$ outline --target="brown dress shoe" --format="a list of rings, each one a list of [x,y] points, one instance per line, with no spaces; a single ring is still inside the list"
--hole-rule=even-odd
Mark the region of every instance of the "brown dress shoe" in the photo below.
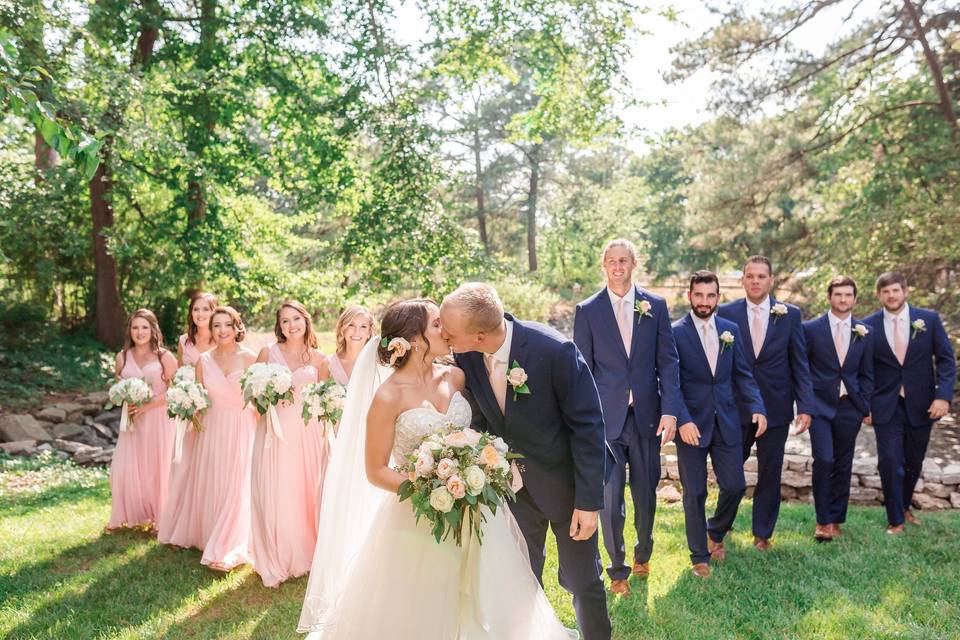
[[[713,541],[708,537],[708,549],[710,553],[712,561],[717,561],[717,562],[725,560],[726,556],[726,552],[723,542],[717,543]]]
[[[628,596],[630,591],[628,581],[624,579],[625,580],[612,580],[610,586],[610,591],[615,594],[623,596]]]
[[[633,565],[632,572],[633,575],[641,578],[645,578],[649,576],[650,570],[650,566],[648,562],[643,563],[636,563]]]
[[[770,539],[756,536],[754,538],[754,546],[757,550],[761,551],[765,551],[769,549],[772,545]]]
[[[895,535],[904,534],[904,525],[895,525],[897,526],[890,525],[887,527],[886,532],[888,534]]]
[[[816,524],[814,536],[816,540],[821,542],[832,541],[834,537],[833,528],[828,524],[826,525]]]
[[[710,573],[710,567],[708,563],[696,563],[690,568],[694,576],[700,578],[705,578],[709,577]]]
[[[913,525],[918,525],[916,526],[922,525],[922,521],[918,518],[915,515],[910,509],[906,509],[904,512],[905,521]]]
[[[835,538],[844,534],[841,529],[840,524],[836,523],[833,523],[829,525]]]

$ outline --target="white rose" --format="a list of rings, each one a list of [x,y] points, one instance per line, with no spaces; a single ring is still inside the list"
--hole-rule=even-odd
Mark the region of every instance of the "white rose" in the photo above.
[[[519,387],[524,385],[527,381],[528,377],[523,368],[519,367],[514,367],[508,371],[507,378],[508,382],[514,387]]]
[[[724,342],[729,344],[734,342],[734,338],[733,334],[729,331],[724,331],[720,336],[720,340]]]
[[[463,473],[463,478],[467,486],[468,494],[475,496],[480,494],[486,484],[486,477],[484,473],[478,466],[473,465],[466,468]]]
[[[464,429],[462,433],[466,436],[467,442],[469,446],[476,446],[479,442],[481,438],[481,433],[478,432],[469,427]]]
[[[427,476],[434,470],[434,459],[430,452],[421,451],[418,456],[415,465],[415,469],[418,476],[423,477]]]
[[[788,314],[788,310],[785,304],[781,303],[777,303],[771,309],[772,313],[779,316]]]
[[[458,467],[457,462],[449,458],[442,458],[437,465],[437,476],[442,480],[446,480],[457,471]]]
[[[648,314],[651,308],[651,303],[646,300],[642,300],[638,303],[638,307],[641,314]]]
[[[454,499],[450,492],[444,485],[433,490],[430,495],[429,502],[431,507],[442,513],[447,513],[452,510],[454,503]]]
[[[496,450],[501,454],[506,454],[509,448],[507,444],[501,437],[496,437],[492,443]]]

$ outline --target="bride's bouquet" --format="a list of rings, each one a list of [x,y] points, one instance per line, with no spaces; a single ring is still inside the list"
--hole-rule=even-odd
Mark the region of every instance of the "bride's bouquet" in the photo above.
[[[107,409],[118,406],[122,406],[119,431],[132,430],[132,423],[129,417],[129,406],[136,406],[144,404],[153,397],[152,388],[141,378],[125,378],[112,385],[108,392]]]
[[[302,392],[302,417],[306,426],[315,417],[323,421],[333,423],[340,422],[343,412],[346,395],[346,388],[331,378],[322,382],[305,385]]]
[[[173,383],[166,392],[167,410],[168,417],[175,420],[176,432],[173,461],[176,463],[181,461],[183,439],[188,426],[192,424],[196,433],[202,432],[202,426],[198,415],[211,406],[211,402],[205,388],[195,381],[195,369],[190,366],[185,366],[178,369]]]
[[[482,542],[482,524],[486,518],[479,507],[486,506],[494,515],[505,499],[516,500],[516,495],[512,488],[513,478],[510,461],[521,456],[510,452],[505,442],[499,437],[450,424],[440,431],[428,436],[408,456],[406,462],[397,469],[409,475],[397,490],[401,501],[410,499],[416,518],[425,517],[432,523],[432,532],[438,544],[452,533],[457,546],[463,546],[462,536],[464,528],[476,534],[478,542]]]
[[[245,404],[253,403],[260,414],[265,416],[268,430],[268,434],[272,432],[278,439],[283,440],[279,417],[276,412],[276,405],[284,401],[293,402],[293,386],[292,375],[289,369],[282,365],[270,363],[255,363],[246,369],[242,375],[240,381]],[[269,446],[269,442],[264,446]]]

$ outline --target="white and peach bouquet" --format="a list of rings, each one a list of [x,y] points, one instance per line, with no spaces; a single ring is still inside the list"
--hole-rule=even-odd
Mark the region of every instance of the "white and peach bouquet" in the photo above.
[[[129,417],[129,407],[142,405],[150,401],[153,396],[152,388],[141,378],[124,378],[111,386],[108,393],[107,409],[118,406],[122,407],[119,431],[126,431],[132,427],[132,422]]]
[[[304,386],[302,393],[303,406],[302,411],[302,417],[306,426],[313,418],[332,423],[338,423],[342,417],[346,395],[346,387],[338,383],[331,378],[319,383],[312,383]]]
[[[196,371],[194,366],[189,365],[185,365],[178,368],[173,379],[173,385],[177,385],[186,382],[193,383],[196,379]]]
[[[270,363],[255,363],[244,371],[240,380],[245,406],[252,402],[258,411],[265,419],[268,432],[268,438],[264,447],[269,449],[271,434],[280,440],[284,440],[279,417],[276,411],[276,406],[282,402],[293,403],[293,385],[292,374],[286,366]]]
[[[432,533],[438,543],[452,535],[457,546],[463,546],[463,530],[476,535],[478,543],[482,542],[482,524],[487,519],[480,507],[486,507],[492,514],[508,500],[515,500],[514,479],[514,467],[510,461],[523,456],[510,452],[506,443],[499,437],[450,424],[443,429],[424,438],[397,469],[409,476],[398,489],[400,501],[410,499],[417,521],[423,516],[432,523]]]

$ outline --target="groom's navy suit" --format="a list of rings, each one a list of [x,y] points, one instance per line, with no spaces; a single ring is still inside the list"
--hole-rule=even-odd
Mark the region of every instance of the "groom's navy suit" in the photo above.
[[[863,320],[871,327],[874,338],[874,370],[875,384],[871,402],[872,421],[876,437],[881,481],[889,524],[896,526],[904,523],[904,509],[910,509],[914,488],[920,476],[932,426],[928,410],[934,399],[951,402],[957,373],[955,355],[938,313],[934,311],[908,306],[906,321],[909,325],[904,362],[900,363],[891,346],[886,333],[884,309]],[[923,331],[917,330],[912,324],[922,320]]]
[[[700,433],[699,446],[683,443],[679,431],[675,439],[685,515],[685,528],[692,564],[709,562],[710,558],[707,537],[719,544],[731,528],[745,489],[741,443],[742,433],[736,398],[741,398],[751,413],[766,414],[764,404],[741,346],[742,337],[736,324],[714,315],[717,337],[728,331],[733,337],[733,344],[725,347],[719,342],[715,374],[711,368],[692,315],[688,314],[672,324],[680,361],[680,380],[683,399],[678,425],[694,422]],[[705,512],[707,492],[707,475],[706,460],[709,453],[720,491],[715,514],[707,523]]]
[[[813,394],[800,309],[793,305],[783,305],[788,309],[782,317],[771,312],[779,302],[769,295],[769,308],[766,331],[759,353],[754,353],[746,298],[719,306],[717,314],[721,317],[737,323],[744,340],[743,351],[760,391],[767,414],[768,424],[766,432],[756,438],[757,425],[753,424],[750,404],[739,397],[738,402],[743,438],[743,461],[749,457],[753,443],[757,444],[758,476],[753,498],[752,527],[754,536],[766,539],[772,537],[778,516],[781,499],[781,475],[786,440],[794,417],[794,401],[799,413],[813,415]]]
[[[547,528],[552,528],[557,541],[560,585],[572,593],[578,622],[585,640],[607,639],[611,634],[596,534],[586,541],[574,541],[569,534],[573,510],[600,511],[603,505],[603,489],[608,456],[600,401],[592,374],[574,343],[545,325],[517,320],[505,313],[505,318],[514,324],[508,364],[515,362],[527,372],[529,393],[517,395],[507,386],[505,409],[501,411],[490,382],[482,354],[478,352],[456,354],[456,362],[464,371],[473,409],[474,428],[503,437],[513,451],[525,456],[518,461],[524,486],[510,507],[526,539],[533,571],[542,584]]]
[[[646,315],[635,309],[630,310],[632,336],[628,355],[618,324],[612,300],[606,287],[577,306],[574,324],[574,339],[592,372],[600,395],[607,440],[615,453],[617,462],[605,487],[605,502],[601,521],[604,543],[611,561],[607,570],[611,579],[621,580],[629,578],[632,569],[625,564],[624,524],[625,518],[624,492],[627,479],[627,464],[634,510],[634,525],[638,536],[633,555],[633,563],[647,563],[651,557],[653,546],[652,534],[656,507],[656,491],[660,478],[660,442],[656,432],[662,415],[678,416],[680,411],[679,362],[665,299],[633,286],[635,305],[645,301],[651,305]]]

